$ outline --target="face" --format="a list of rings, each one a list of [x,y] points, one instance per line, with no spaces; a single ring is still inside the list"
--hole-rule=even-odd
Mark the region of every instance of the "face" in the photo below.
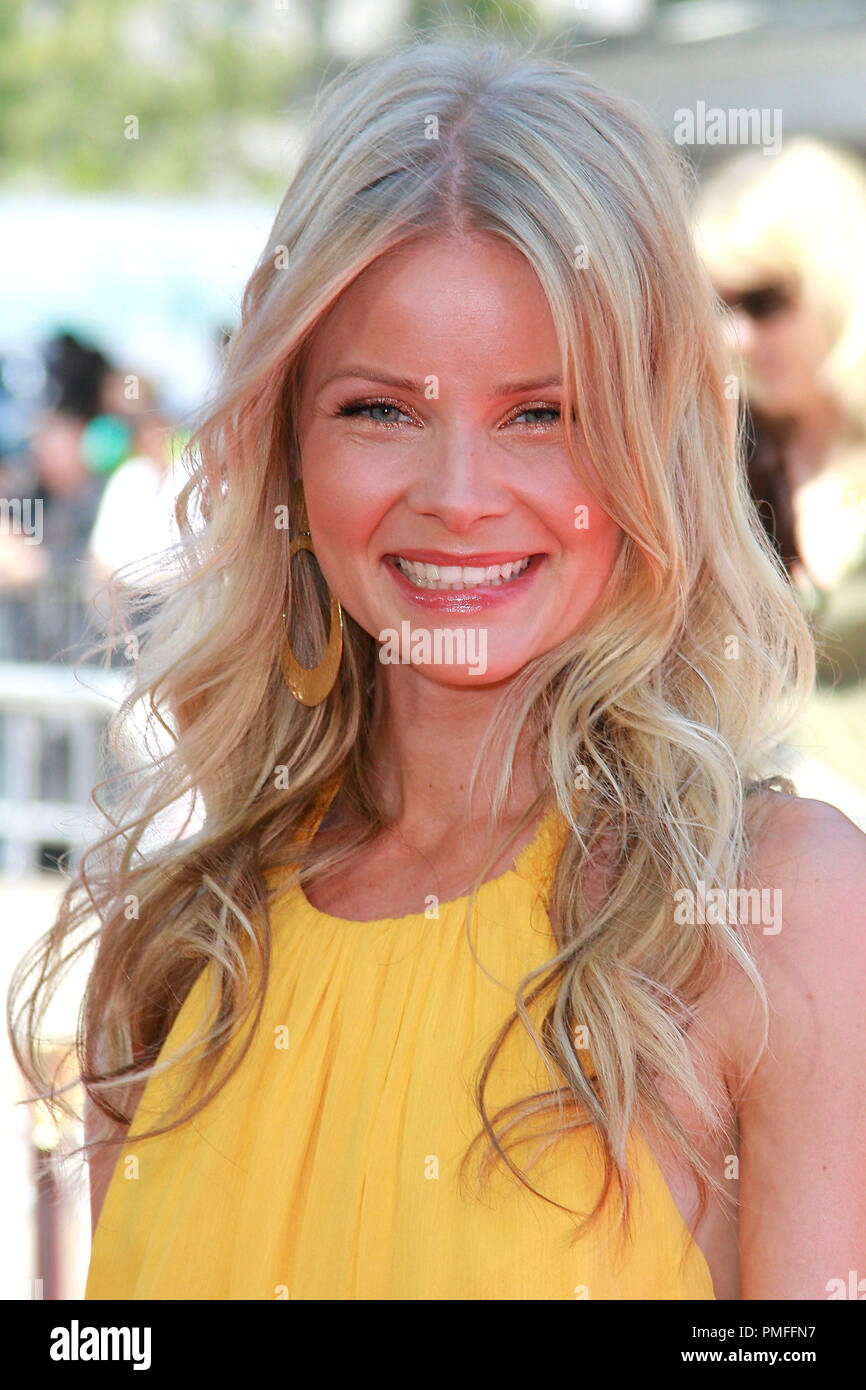
[[[818,371],[832,343],[828,324],[813,306],[807,302],[794,286],[773,282],[765,276],[760,282],[740,288],[724,285],[718,291],[733,310],[735,329],[746,369],[748,394],[756,406],[771,418],[795,417],[809,409],[819,392]]]
[[[341,296],[318,327],[304,367],[298,432],[304,493],[315,552],[328,585],[352,617],[382,644],[379,657],[394,678],[473,688],[511,678],[532,658],[556,646],[581,626],[607,585],[622,533],[574,472],[561,425],[561,360],[553,323],[539,279],[525,258],[499,238],[478,234],[469,238],[427,239],[402,247],[371,265]]]
[[[81,451],[81,442],[85,421],[53,410],[44,417],[35,432],[31,441],[31,450],[36,463],[40,482],[59,495],[74,495],[87,480],[88,475]]]

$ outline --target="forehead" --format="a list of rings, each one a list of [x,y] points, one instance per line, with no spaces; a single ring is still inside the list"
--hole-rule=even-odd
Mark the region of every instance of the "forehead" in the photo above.
[[[332,369],[336,359],[369,360],[370,354],[412,356],[421,370],[436,371],[430,357],[460,358],[468,372],[472,361],[483,355],[519,368],[520,362],[535,365],[540,354],[553,366],[559,362],[558,342],[546,297],[534,269],[523,254],[501,238],[484,233],[418,238],[385,254],[363,271],[342,293],[315,330],[306,358],[311,378]]]

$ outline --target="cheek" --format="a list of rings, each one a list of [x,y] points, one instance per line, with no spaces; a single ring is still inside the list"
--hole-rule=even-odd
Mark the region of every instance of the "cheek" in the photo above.
[[[606,587],[617,558],[624,534],[621,529],[611,518],[604,514],[593,531],[576,532],[577,544],[572,550],[573,561],[578,584],[585,586],[586,592],[596,596]]]
[[[361,554],[366,555],[369,540],[390,502],[382,487],[381,468],[378,472],[356,460],[350,461],[332,453],[321,457],[305,456],[303,472],[304,497],[316,548],[341,563],[350,565]]]
[[[591,522],[589,530],[574,532],[578,542],[573,549],[576,596],[578,602],[585,603],[588,612],[607,589],[625,536],[620,526],[607,514],[596,509],[596,520],[594,529]]]
[[[561,597],[561,628],[564,635],[586,619],[607,589],[624,536],[622,529],[605,511],[584,492],[581,501],[570,506],[571,528],[566,528],[559,522],[556,533],[560,546],[556,587]]]
[[[575,569],[587,568],[593,571],[607,568],[612,564],[623,533],[617,523],[594,497],[585,488],[572,495],[560,514],[565,523],[560,519],[556,529],[563,548]]]
[[[346,461],[332,456],[314,460],[310,451],[304,457],[304,494],[316,558],[325,581],[346,612],[367,631],[378,630],[378,617],[371,585],[370,567],[375,557],[372,538],[391,502],[391,497],[382,494],[380,469],[377,487],[374,470],[348,466]]]

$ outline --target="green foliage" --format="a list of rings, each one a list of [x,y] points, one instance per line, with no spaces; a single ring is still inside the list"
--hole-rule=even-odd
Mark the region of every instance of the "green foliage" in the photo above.
[[[330,0],[82,0],[2,0],[0,7],[0,182],[3,186],[172,193],[215,191],[272,195],[285,185],[297,110],[339,61],[328,49]],[[538,17],[530,0],[407,0],[407,26],[414,28],[509,28],[524,34],[535,29]]]
[[[183,192],[221,185],[254,190],[270,187],[275,174],[258,158],[251,132],[266,119],[278,134],[290,95],[308,69],[314,53],[281,32],[278,8],[256,27],[256,7],[231,0],[185,1],[163,0],[5,0],[0,10],[0,178],[7,187],[35,185],[87,190],[117,188],[155,192]],[[138,139],[126,138],[130,115],[138,119]]]

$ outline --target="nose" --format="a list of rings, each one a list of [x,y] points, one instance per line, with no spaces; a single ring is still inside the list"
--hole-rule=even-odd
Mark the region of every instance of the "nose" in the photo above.
[[[426,448],[416,476],[407,493],[408,504],[417,514],[436,517],[448,530],[457,534],[466,532],[485,518],[505,515],[512,507],[511,494],[501,478],[502,459],[497,460],[495,448],[473,428],[467,426],[443,430],[441,437]]]

